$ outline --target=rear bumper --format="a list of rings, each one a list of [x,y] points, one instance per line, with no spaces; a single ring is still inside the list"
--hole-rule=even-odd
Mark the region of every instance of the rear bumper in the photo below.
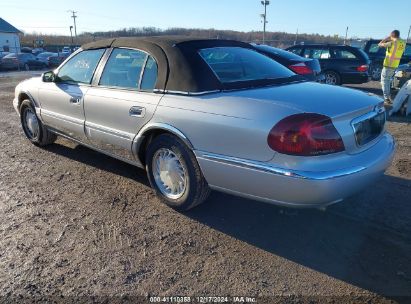
[[[279,168],[270,163],[258,162],[197,151],[195,152],[202,171],[211,188],[236,195],[278,205],[300,207],[319,207],[338,202],[352,195],[365,188],[381,176],[391,163],[395,150],[395,144],[392,136],[386,133],[376,145],[361,153],[369,153],[368,162],[358,166],[326,171],[302,171]],[[338,165],[336,160],[336,168]]]
[[[342,82],[345,83],[350,84],[348,83],[356,84],[365,83],[369,81],[371,79],[368,73],[351,73],[347,74],[343,74],[341,78]]]
[[[342,77],[342,82],[345,84],[358,84],[365,83],[370,81],[370,77],[368,73],[351,73],[347,74],[343,74]]]

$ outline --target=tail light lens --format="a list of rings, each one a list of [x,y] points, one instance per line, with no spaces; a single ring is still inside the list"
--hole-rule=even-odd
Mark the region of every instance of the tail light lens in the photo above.
[[[368,69],[368,65],[362,65],[358,67],[357,66],[357,71],[362,72],[366,72]]]
[[[313,74],[312,68],[311,70],[306,64],[302,63],[297,63],[299,64],[290,65],[289,68],[296,73],[302,75]]]
[[[271,149],[280,153],[291,155],[308,156],[312,156],[328,154],[344,151],[345,149],[342,139],[329,117],[323,115],[311,113],[303,113],[289,116],[280,121],[272,128],[268,136],[267,142]]]

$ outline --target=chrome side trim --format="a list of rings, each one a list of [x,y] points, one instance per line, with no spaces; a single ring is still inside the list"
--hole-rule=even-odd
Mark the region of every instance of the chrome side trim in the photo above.
[[[132,141],[131,140],[133,139],[134,135],[135,134],[125,132],[110,128],[97,124],[85,121],[85,127],[87,128],[96,130],[102,132],[112,135]]]
[[[143,165],[137,161],[133,161],[128,159],[123,158],[119,156],[100,149],[93,146],[85,143],[72,137],[57,130],[53,128],[47,127],[49,131],[55,134],[65,138],[72,141],[76,143],[84,146],[88,148],[96,151],[111,157],[127,163],[135,166],[144,169]]]
[[[366,167],[358,166],[350,168],[340,169],[332,171],[320,171],[316,172],[312,171],[303,171],[288,169],[281,168],[269,163],[255,161],[233,157],[217,154],[199,151],[195,151],[196,157],[212,161],[219,162],[235,166],[239,166],[244,168],[249,169],[260,171],[267,173],[294,178],[304,179],[311,180],[326,180],[338,178],[361,172],[366,169]]]
[[[154,92],[156,93],[173,94],[181,95],[196,96],[208,94],[221,92],[221,90],[216,90],[197,92],[191,92],[179,91],[167,90],[163,90],[155,89]]]
[[[40,112],[42,116],[43,115],[51,117],[57,119],[71,123],[79,125],[84,125],[84,120],[79,119],[64,115],[55,113],[56,112],[49,111],[41,108]]]
[[[218,191],[230,194],[236,196],[259,201],[280,206],[292,208],[320,208],[324,207],[341,202],[344,199],[338,199],[331,201],[319,204],[317,203],[313,204],[305,203],[300,203],[281,201],[273,199],[258,196],[241,192],[236,191],[213,185],[208,186],[213,190]]]

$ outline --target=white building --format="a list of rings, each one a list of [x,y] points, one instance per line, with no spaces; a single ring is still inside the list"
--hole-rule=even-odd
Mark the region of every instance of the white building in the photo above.
[[[9,52],[20,52],[20,39],[19,35],[21,32],[16,28],[4,20],[5,19],[0,18],[0,51]]]

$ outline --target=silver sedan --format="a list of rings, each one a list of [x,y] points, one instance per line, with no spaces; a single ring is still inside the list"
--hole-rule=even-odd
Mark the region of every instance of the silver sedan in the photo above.
[[[395,146],[392,136],[385,131],[385,112],[382,102],[378,97],[355,90],[308,82],[281,65],[259,53],[250,44],[224,40],[197,40],[175,37],[171,38],[126,38],[108,39],[87,44],[73,54],[55,70],[21,83],[16,87],[14,105],[21,118],[22,127],[27,138],[38,147],[53,143],[57,136],[61,136],[146,170],[150,184],[164,203],[178,210],[187,210],[205,201],[211,189],[284,206],[319,207],[338,202],[370,185],[383,174],[393,158]]]

